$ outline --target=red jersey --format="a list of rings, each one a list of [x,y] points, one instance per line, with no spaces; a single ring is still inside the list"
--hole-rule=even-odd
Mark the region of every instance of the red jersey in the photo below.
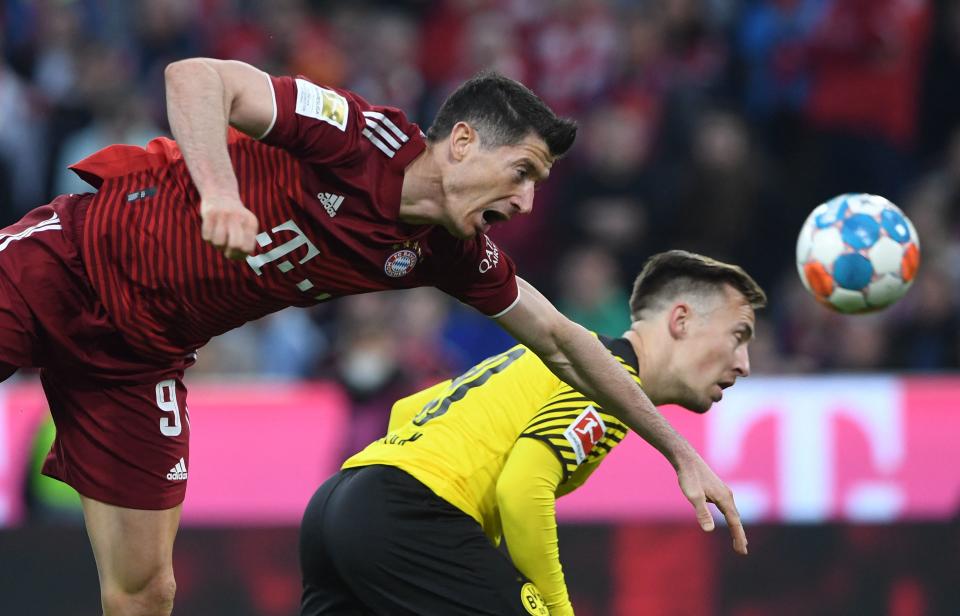
[[[270,77],[275,106],[274,122],[258,141],[231,130],[227,145],[239,183],[241,200],[259,219],[258,250],[244,260],[231,261],[201,238],[200,198],[174,140],[157,138],[145,147],[112,145],[70,167],[99,190],[83,221],[82,250],[88,276],[119,330],[140,351],[154,357],[179,357],[205,344],[212,337],[287,306],[308,306],[343,295],[433,285],[490,316],[500,315],[514,305],[518,297],[514,263],[484,234],[465,240],[456,239],[440,226],[406,224],[398,219],[405,167],[426,148],[422,132],[397,109],[373,106],[352,92],[323,87],[301,78]]]

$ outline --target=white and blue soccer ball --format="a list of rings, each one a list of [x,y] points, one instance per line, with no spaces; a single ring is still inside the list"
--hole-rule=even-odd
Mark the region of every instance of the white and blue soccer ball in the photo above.
[[[839,312],[849,314],[876,311],[891,305],[905,294],[914,281],[920,262],[920,241],[912,223],[897,206],[881,196],[862,193],[852,193],[838,196],[816,207],[805,221],[797,242],[796,259],[799,275],[805,287],[818,301]]]

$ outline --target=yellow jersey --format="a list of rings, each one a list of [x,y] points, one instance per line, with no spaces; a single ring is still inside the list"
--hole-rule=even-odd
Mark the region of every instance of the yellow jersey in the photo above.
[[[495,489],[505,463],[519,438],[535,439],[547,445],[564,468],[555,496],[566,494],[582,484],[602,460],[626,435],[627,427],[554,375],[536,354],[520,344],[503,353],[488,358],[461,375],[397,401],[393,406],[387,435],[345,461],[343,468],[380,464],[398,467],[428,486],[432,491],[476,520],[494,544],[499,543],[503,532]],[[630,343],[626,340],[599,337],[637,382],[637,358]]]

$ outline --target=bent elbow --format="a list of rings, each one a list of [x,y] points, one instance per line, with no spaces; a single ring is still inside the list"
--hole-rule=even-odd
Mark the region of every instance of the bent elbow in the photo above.
[[[167,84],[180,81],[188,81],[195,77],[201,71],[208,70],[212,70],[209,58],[195,57],[172,61],[164,68],[164,79]]]

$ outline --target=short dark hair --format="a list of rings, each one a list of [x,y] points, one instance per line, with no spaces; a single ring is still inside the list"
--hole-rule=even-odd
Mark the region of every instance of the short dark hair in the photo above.
[[[457,122],[464,121],[477,130],[482,145],[486,147],[496,147],[518,143],[532,132],[542,138],[549,148],[551,156],[559,157],[566,153],[573,143],[577,132],[576,122],[570,119],[560,118],[534,93],[522,84],[493,71],[485,71],[475,76],[461,85],[444,101],[427,133],[427,139],[434,144],[448,136]]]
[[[630,311],[634,321],[642,320],[648,310],[654,310],[686,293],[699,293],[706,294],[720,292],[725,285],[729,285],[741,293],[754,309],[764,308],[767,301],[766,295],[757,282],[739,266],[726,263],[701,255],[681,250],[672,250],[654,255],[648,259],[635,281],[630,300]]]

